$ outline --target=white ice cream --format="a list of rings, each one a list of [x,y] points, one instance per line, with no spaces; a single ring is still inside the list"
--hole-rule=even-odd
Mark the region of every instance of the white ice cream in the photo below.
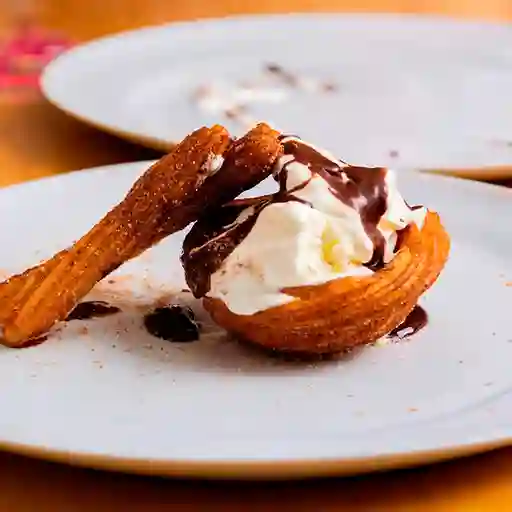
[[[373,252],[373,245],[364,228],[358,208],[363,207],[366,200],[362,196],[354,208],[346,205],[334,196],[327,182],[318,175],[312,175],[309,167],[293,160],[293,155],[284,155],[277,164],[276,173],[280,173],[284,165],[287,169],[286,189],[290,191],[309,180],[306,186],[292,193],[293,196],[308,203],[293,201],[272,203],[263,209],[249,234],[224,261],[220,269],[211,276],[211,288],[207,296],[221,299],[231,311],[237,314],[252,314],[274,306],[285,304],[297,299],[282,292],[282,288],[319,284],[343,277],[358,275],[368,275],[373,272],[363,265],[371,259]],[[388,199],[387,210],[381,219],[378,228],[386,240],[384,261],[389,262],[393,257],[398,231],[413,223],[421,227],[427,211],[423,208],[411,211],[396,188],[395,177],[393,171],[387,171],[385,178]],[[313,148],[343,168],[342,163],[324,151]]]
[[[203,165],[203,169],[208,177],[213,175],[217,173],[221,168],[224,162],[224,156],[211,153],[208,156],[204,164]]]

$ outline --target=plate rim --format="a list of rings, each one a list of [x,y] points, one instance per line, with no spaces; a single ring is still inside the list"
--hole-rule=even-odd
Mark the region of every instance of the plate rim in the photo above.
[[[478,454],[512,445],[512,436],[488,441],[479,441],[433,449],[414,450],[406,453],[396,454],[384,454],[367,457],[272,460],[245,461],[228,459],[212,461],[179,459],[168,460],[158,459],[146,459],[66,450],[0,440],[0,449],[7,452],[45,461],[63,463],[72,466],[134,474],[173,477],[187,477],[217,480],[275,480],[317,478],[333,476],[350,476],[427,465]]]
[[[283,20],[298,20],[306,18],[321,20],[330,18],[362,20],[407,22],[408,23],[443,23],[455,26],[467,26],[495,28],[504,28],[509,26],[503,21],[484,19],[462,18],[440,14],[423,15],[411,13],[374,12],[370,13],[357,12],[321,11],[303,12],[298,11],[287,13],[263,14],[239,14],[222,17],[215,17],[196,20],[183,20],[153,25],[146,25],[138,28],[121,31],[84,42],[64,51],[45,66],[39,78],[40,90],[48,102],[61,111],[80,122],[107,133],[144,146],[161,151],[168,152],[180,141],[176,140],[166,140],[123,128],[115,124],[101,121],[92,116],[77,112],[67,104],[53,89],[53,83],[59,75],[61,67],[65,67],[67,59],[73,59],[75,54],[103,44],[109,44],[119,39],[171,28],[176,29],[198,31],[201,27],[222,24],[241,24],[255,22],[269,22]],[[470,178],[480,180],[500,180],[512,178],[512,164],[469,168],[419,168],[424,172]]]

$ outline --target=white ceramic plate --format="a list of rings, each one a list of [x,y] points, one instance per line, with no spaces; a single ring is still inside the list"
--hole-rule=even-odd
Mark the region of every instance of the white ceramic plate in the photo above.
[[[73,115],[99,127],[149,145],[164,148],[198,126],[220,122],[239,134],[255,119],[271,120],[277,127],[334,150],[347,161],[401,168],[437,169],[475,177],[491,178],[512,176],[512,30],[509,25],[454,21],[438,18],[390,15],[308,15],[245,17],[165,25],[120,34],[77,47],[57,58],[44,72],[41,89],[54,104]],[[264,72],[269,63],[282,66],[284,73]],[[248,110],[240,117],[235,108],[243,104]],[[226,117],[226,111],[235,109],[236,121]],[[336,91],[321,91],[334,85]],[[211,88],[205,97],[204,86]],[[197,101],[198,90],[203,102]]]
[[[405,197],[439,210],[453,239],[452,257],[438,283],[422,301],[430,316],[429,326],[407,342],[369,347],[342,361],[304,364],[279,361],[227,340],[217,328],[193,344],[175,344],[151,337],[142,327],[143,309],[152,307],[163,295],[174,301],[190,301],[190,294],[180,293],[184,280],[178,258],[183,234],[172,236],[147,254],[121,268],[113,279],[99,285],[92,295],[121,306],[123,313],[102,319],[67,324],[40,346],[19,350],[0,348],[0,446],[27,454],[99,467],[167,474],[250,477],[282,477],[358,472],[441,459],[508,443],[512,438],[512,325],[510,321],[512,269],[510,219],[512,215],[512,190],[449,178],[410,173],[400,176]],[[5,273],[19,271],[62,248],[81,235],[121,198],[146,165],[137,163],[76,173],[0,190],[0,267]],[[196,302],[192,304],[208,332],[212,327]],[[270,184],[265,183],[257,192],[268,191]]]

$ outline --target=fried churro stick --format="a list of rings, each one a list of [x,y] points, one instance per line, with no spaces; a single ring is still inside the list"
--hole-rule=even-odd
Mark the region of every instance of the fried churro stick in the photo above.
[[[170,153],[157,162],[136,182],[123,201],[115,207],[95,226],[69,249],[60,252],[49,260],[0,284],[0,343],[13,347],[25,346],[46,333],[55,323],[64,319],[80,299],[90,291],[96,283],[125,262],[138,255],[164,238],[194,222],[205,208],[221,204],[265,178],[269,173],[281,149],[276,132],[265,125],[260,125],[234,144],[223,127],[201,128],[187,137]]]
[[[168,234],[182,229],[216,207],[230,201],[244,191],[253,187],[270,175],[277,159],[282,154],[282,147],[278,139],[280,133],[263,123],[260,123],[243,137],[233,142],[225,153],[222,168],[207,180],[185,201],[180,206],[180,211],[168,216],[168,221],[164,227]]]

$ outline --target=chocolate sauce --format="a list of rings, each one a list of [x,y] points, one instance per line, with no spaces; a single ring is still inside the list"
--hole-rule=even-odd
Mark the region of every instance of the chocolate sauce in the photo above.
[[[181,260],[184,268],[187,283],[196,298],[204,296],[210,289],[210,276],[219,269],[223,262],[244,239],[248,235],[255,223],[259,214],[265,205],[269,203],[268,196],[261,198],[245,199],[232,202],[212,212],[194,225],[184,240]],[[249,211],[244,219],[239,219],[240,214],[245,211]]]
[[[410,228],[408,225],[405,229],[397,230],[396,234],[397,236],[394,251],[395,254],[400,250],[404,243],[404,239],[406,235]]]
[[[78,304],[71,312],[66,319],[67,321],[76,320],[85,320],[100,317],[110,316],[121,311],[118,307],[109,304],[103,301],[86,301]]]
[[[326,157],[313,148],[294,138],[283,141],[284,154],[293,156],[292,160],[285,164],[279,176],[280,190],[279,194],[286,190],[287,168],[290,164],[297,162],[309,168],[312,176],[318,175],[328,184],[332,194],[341,202],[359,212],[363,226],[374,246],[374,250],[371,260],[364,265],[373,270],[377,270],[384,266],[385,239],[379,230],[378,225],[387,208],[387,187],[385,179],[386,173],[386,168],[371,168],[346,165],[342,166],[337,162]],[[294,190],[287,192],[287,196],[308,185],[308,180]]]
[[[421,205],[410,205],[404,198],[404,201],[406,205],[409,209],[413,211],[423,208],[423,206]]]
[[[425,327],[428,323],[428,314],[420,305],[416,305],[404,322],[389,333],[389,337],[394,341],[400,341],[413,335]]]
[[[168,307],[160,307],[149,313],[144,318],[144,324],[148,332],[154,336],[172,342],[191,342],[199,339],[199,326],[195,318],[193,311],[187,306],[172,305]]]

